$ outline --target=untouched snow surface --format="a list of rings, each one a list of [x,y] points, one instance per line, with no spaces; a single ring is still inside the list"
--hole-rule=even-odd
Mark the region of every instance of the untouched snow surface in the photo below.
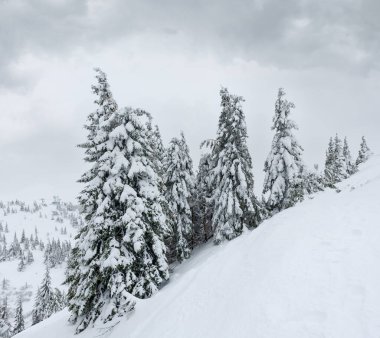
[[[291,338],[299,337],[322,338],[380,338],[380,157],[376,156],[361,167],[361,171],[340,185],[341,192],[326,191],[303,203],[285,211],[266,221],[257,229],[229,242],[216,247],[208,245],[195,252],[192,258],[177,268],[169,283],[151,299],[139,301],[135,312],[112,330],[96,327],[83,332],[79,337],[144,338],[193,338],[197,337],[218,338],[226,337]],[[25,331],[16,337],[73,337],[74,328],[67,323],[68,311],[62,311],[44,322]]]

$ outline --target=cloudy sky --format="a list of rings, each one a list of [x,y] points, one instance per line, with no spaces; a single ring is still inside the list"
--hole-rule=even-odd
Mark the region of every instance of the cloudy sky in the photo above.
[[[347,136],[356,157],[361,135],[366,135],[370,147],[376,152],[380,151],[380,110],[377,104],[380,91],[380,2],[376,0],[322,0],[318,1],[296,0],[182,0],[0,0],[0,199],[16,198],[27,199],[58,195],[73,201],[81,186],[76,181],[87,166],[82,162],[83,152],[75,146],[87,136],[82,127],[88,114],[95,109],[90,88],[94,80],[93,68],[99,66],[107,73],[117,104],[143,108],[152,113],[166,143],[182,129],[187,137],[195,164],[199,161],[199,142],[215,135],[220,110],[218,93],[221,86],[227,86],[231,92],[244,96],[250,149],[253,157],[257,192],[261,190],[263,165],[273,136],[270,127],[278,87],[285,87],[287,98],[297,105],[292,115],[300,127],[297,136],[305,150],[304,158],[307,165],[323,164],[328,138],[336,133]]]

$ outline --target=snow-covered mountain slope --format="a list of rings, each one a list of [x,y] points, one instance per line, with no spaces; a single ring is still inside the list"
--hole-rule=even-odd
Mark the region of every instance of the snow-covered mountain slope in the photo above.
[[[26,327],[30,326],[32,320],[31,315],[37,290],[43,278],[45,271],[45,252],[49,243],[60,240],[60,244],[72,242],[77,231],[77,227],[81,221],[78,208],[70,203],[64,203],[57,197],[51,200],[41,200],[30,203],[19,201],[0,201],[0,299],[1,305],[6,297],[11,314],[10,321],[13,325],[13,317],[17,299],[21,295],[23,306]],[[10,251],[16,234],[17,241],[21,242],[23,231],[26,239],[25,243],[20,243],[20,249],[24,256],[30,251],[35,261],[26,264],[23,271],[19,271],[20,254],[10,255]],[[52,286],[64,291],[67,287],[62,285],[66,263],[62,262],[51,268]]]
[[[112,338],[162,338],[229,337],[292,338],[296,337],[325,338],[380,338],[380,220],[380,157],[376,156],[362,166],[361,171],[340,185],[341,192],[326,191],[305,202],[285,211],[266,221],[257,229],[218,247],[207,245],[196,252],[191,259],[177,268],[169,284],[150,299],[139,301],[133,314],[111,330],[104,328],[91,328],[78,336],[83,337],[108,336]],[[67,323],[68,311],[63,311],[22,333],[17,337],[74,337],[74,328]]]

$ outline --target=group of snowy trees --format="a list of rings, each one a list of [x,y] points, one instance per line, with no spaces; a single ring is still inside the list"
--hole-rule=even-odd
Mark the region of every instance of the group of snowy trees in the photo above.
[[[42,320],[47,318],[52,314],[63,309],[66,305],[66,297],[63,292],[58,289],[52,289],[50,276],[48,268],[56,266],[66,260],[69,254],[71,247],[69,242],[65,241],[61,244],[60,240],[56,241],[54,239],[45,246],[40,239],[39,241],[37,231],[28,238],[25,235],[24,230],[19,241],[15,232],[13,241],[7,250],[5,236],[1,237],[1,243],[0,258],[2,261],[15,259],[19,260],[17,269],[21,272],[25,270],[26,266],[33,263],[34,259],[32,251],[38,249],[44,252],[45,263],[47,267],[45,276],[40,288],[38,289],[33,312],[33,325]],[[10,310],[8,307],[7,296],[4,297],[0,309],[0,337],[10,337],[24,330],[25,326],[24,321],[21,296],[18,298],[16,308],[12,311],[14,319],[13,326],[10,321]],[[7,282],[4,278],[3,285],[3,290],[7,289]]]
[[[51,282],[50,273],[47,267],[45,274],[41,284],[38,289],[32,313],[32,326],[49,317],[54,313],[63,309],[66,305],[66,298],[63,292],[56,288],[52,289]],[[11,311],[8,305],[8,298],[6,295],[0,302],[0,338],[6,338],[11,337],[24,330],[25,328],[25,323],[23,311],[23,298],[21,294],[17,298],[16,307]],[[7,287],[7,282],[4,278],[3,283],[3,289]],[[14,320],[12,325],[10,319],[12,311]]]
[[[247,147],[247,131],[244,113],[242,107],[243,98],[229,93],[225,88],[220,89],[221,110],[216,138],[202,143],[203,153],[196,176],[184,134],[172,139],[165,150],[158,127],[153,125],[150,114],[140,109],[119,108],[112,95],[105,73],[96,68],[97,84],[92,87],[98,109],[89,115],[86,127],[88,132],[87,141],[80,146],[85,149],[85,160],[92,166],[79,180],[85,185],[78,199],[86,222],[80,229],[68,263],[66,282],[69,286],[68,305],[71,312],[70,321],[76,325],[79,333],[98,320],[106,323],[133,310],[136,298],[149,298],[169,277],[168,262],[179,261],[189,258],[194,247],[212,238],[217,245],[225,239],[230,240],[242,234],[245,230],[257,227],[262,220],[302,200],[304,196],[321,190],[330,185],[326,178],[314,170],[308,170],[301,159],[303,150],[292,133],[296,126],[289,116],[294,104],[284,98],[284,89],[279,90],[273,121],[274,136],[270,153],[264,165],[264,170],[266,174],[262,198],[258,199],[253,193],[254,181],[252,170],[252,160]],[[348,147],[337,154],[334,144],[332,162],[344,157],[346,171],[355,172],[354,166],[348,155]],[[361,161],[365,161],[369,151],[363,146]],[[330,168],[335,176],[335,164]]]
[[[16,260],[17,266],[17,270],[21,272],[34,262],[34,254],[37,258],[43,256],[47,270],[40,286],[36,294],[34,307],[32,313],[32,323],[33,325],[47,318],[52,314],[63,309],[66,305],[66,296],[64,292],[51,286],[50,269],[66,261],[71,250],[71,245],[68,240],[50,239],[44,243],[39,237],[37,227],[35,227],[30,235],[23,229],[21,233],[10,233],[12,228],[5,220],[0,222],[0,262]],[[18,296],[14,307],[9,306],[9,299],[11,299],[14,288],[10,287],[9,280],[4,278],[1,284],[0,303],[0,337],[10,337],[24,330],[25,326],[23,310],[23,303],[30,297],[31,291],[25,291],[29,287],[27,284],[17,292]],[[30,205],[18,200],[5,202],[0,201],[0,212],[3,211],[4,216],[20,213],[38,213],[40,218],[48,218],[43,209],[48,206],[45,201],[38,202],[34,202]],[[78,207],[70,203],[64,203],[59,198],[55,197],[53,202],[52,219],[56,221],[66,219],[78,226],[82,223],[81,219],[78,215]],[[68,232],[65,226],[61,226],[60,231],[61,235],[67,235]],[[54,231],[59,231],[56,225]],[[42,251],[38,254],[34,251]]]
[[[5,216],[9,214],[14,214],[18,212],[36,213],[40,211],[42,209],[43,203],[39,203],[35,200],[31,206],[22,201],[20,201],[16,199],[17,200],[7,202],[6,205],[4,202],[0,201],[0,209],[2,209]]]
[[[4,216],[11,214],[16,214],[20,212],[29,213],[33,214],[38,213],[40,218],[47,218],[47,214],[43,214],[43,208],[48,206],[43,198],[40,202],[34,201],[31,206],[22,201],[17,200],[11,201],[6,202],[0,201],[0,208]],[[58,223],[62,223],[64,219],[68,219],[74,227],[81,225],[82,221],[80,217],[78,217],[78,206],[73,205],[71,202],[64,202],[60,200],[57,196],[54,196],[54,199],[51,205],[55,205],[56,209],[52,211],[51,219],[56,221]]]
[[[69,254],[71,250],[71,245],[69,241],[65,240],[61,242],[58,238],[57,242],[54,238],[52,241],[48,241],[48,242],[45,248],[44,255],[44,261],[48,268],[53,268],[60,264],[68,259]]]
[[[10,322],[10,310],[8,306],[7,298],[4,298],[3,302],[0,305],[0,337],[4,338],[8,338],[19,333],[25,329],[24,317],[23,313],[22,300],[20,295],[17,299],[17,304],[15,309],[15,313],[14,317],[15,317],[13,326]]]
[[[14,233],[13,241],[8,246],[5,235],[1,236],[2,229],[0,226],[0,261],[7,261],[15,259],[19,259],[19,271],[23,271],[26,265],[32,263],[34,260],[32,250],[35,250],[38,246],[42,251],[44,246],[43,242],[39,240],[37,235],[34,239],[33,234],[28,239],[25,235],[25,231],[23,231],[20,240],[18,238],[16,233]],[[7,231],[7,226],[5,231]]]
[[[355,162],[353,162],[346,137],[343,143],[337,134],[334,139],[330,138],[328,149],[326,153],[326,158],[324,174],[320,174],[317,170],[311,170],[306,167],[302,160],[302,155],[303,149],[297,141],[292,131],[299,128],[289,117],[292,108],[294,108],[294,104],[284,99],[285,91],[280,88],[275,106],[275,114],[273,118],[273,124],[272,128],[275,132],[270,153],[264,165],[265,176],[263,194],[263,204],[268,215],[272,215],[282,210],[292,206],[298,202],[303,200],[305,196],[323,190],[327,187],[334,188],[336,184],[349,177],[357,171],[358,165],[368,160],[371,153],[363,136],[358,158]]]
[[[338,183],[347,178],[356,172],[357,172],[359,164],[366,162],[372,153],[367,145],[365,137],[363,135],[358,155],[358,156],[355,162],[352,158],[346,137],[342,143],[342,141],[337,134],[335,137],[330,139],[326,153],[326,157],[324,175],[325,183],[326,187],[334,188],[336,183]]]
[[[53,237],[53,241],[48,241],[46,247],[43,241],[38,238],[37,231],[34,236],[32,233],[29,238],[25,236],[25,232],[23,229],[20,241],[18,238],[16,233],[14,233],[13,241],[8,246],[5,235],[1,236],[3,229],[1,222],[0,224],[0,261],[8,261],[16,259],[19,259],[18,267],[18,271],[24,271],[27,265],[32,264],[34,261],[33,251],[37,249],[44,252],[45,263],[51,268],[67,260],[71,249],[71,245],[69,241],[66,240],[61,242],[58,238],[57,242]],[[6,225],[5,229],[7,229]]]
[[[66,306],[66,298],[64,294],[57,288],[53,289],[51,283],[50,271],[48,266],[46,266],[45,274],[41,284],[37,291],[35,302],[32,313],[32,324],[34,325],[45,319],[50,317],[52,314],[61,310]]]

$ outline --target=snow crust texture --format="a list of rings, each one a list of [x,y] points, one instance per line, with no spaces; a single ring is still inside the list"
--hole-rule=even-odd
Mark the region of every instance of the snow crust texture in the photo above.
[[[380,226],[379,217],[380,195],[380,156],[374,156],[366,163],[361,165],[360,171],[339,185],[340,194],[333,190],[322,192],[294,207],[281,212],[263,223],[255,231],[248,231],[237,239],[216,247],[209,244],[194,252],[193,258],[185,262],[175,270],[170,282],[152,298],[138,301],[135,312],[112,329],[105,327],[96,327],[85,331],[78,337],[89,337],[102,336],[114,338],[193,338],[197,337],[220,338],[234,337],[287,338],[301,337],[306,338],[380,338]],[[63,311],[21,333],[18,337],[52,337],[59,338],[73,337],[75,328],[68,324],[68,313]]]

